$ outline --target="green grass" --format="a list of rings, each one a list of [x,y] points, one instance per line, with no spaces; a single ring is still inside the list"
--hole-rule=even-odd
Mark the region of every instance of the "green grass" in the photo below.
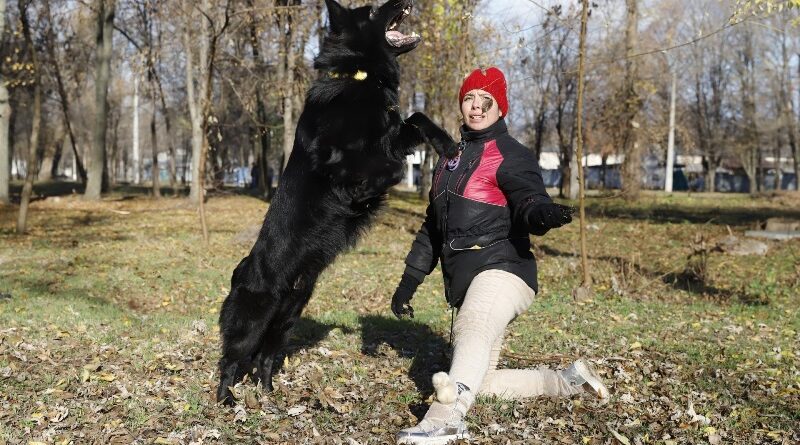
[[[219,346],[216,318],[234,267],[251,246],[236,236],[263,219],[266,203],[244,196],[216,197],[208,202],[211,245],[202,245],[196,211],[182,199],[123,199],[117,195],[94,204],[70,196],[33,202],[29,236],[14,235],[15,210],[0,206],[0,292],[12,295],[0,301],[0,444],[39,441],[48,443],[132,441],[183,443],[206,436],[205,442],[327,443],[349,437],[361,443],[387,443],[398,429],[414,424],[431,399],[430,374],[448,367],[450,312],[443,298],[439,270],[425,280],[413,300],[416,318],[398,321],[390,314],[389,301],[404,267],[403,260],[424,213],[424,202],[412,196],[394,195],[384,213],[355,249],[340,256],[319,280],[315,294],[293,336],[273,394],[264,394],[251,383],[241,387],[257,404],[235,412],[213,404]],[[795,443],[800,440],[800,326],[800,242],[770,243],[768,256],[737,257],[710,252],[705,287],[689,288],[677,279],[686,266],[692,242],[699,233],[712,245],[730,231],[739,235],[770,216],[800,218],[800,200],[789,195],[766,197],[648,194],[638,204],[601,196],[589,199],[589,239],[594,297],[576,304],[570,295],[581,279],[576,223],[532,241],[539,263],[541,290],[530,310],[509,327],[503,367],[565,366],[579,356],[592,361],[612,390],[613,400],[605,406],[583,397],[510,401],[482,398],[468,416],[476,443],[610,443],[615,432],[642,443],[706,443],[709,435],[720,435],[723,443]],[[689,404],[711,423],[702,425],[686,414]]]

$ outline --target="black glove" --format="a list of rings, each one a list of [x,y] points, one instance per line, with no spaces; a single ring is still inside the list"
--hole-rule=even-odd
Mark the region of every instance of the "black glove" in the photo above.
[[[572,222],[572,216],[575,211],[573,207],[563,205],[555,203],[539,203],[531,206],[526,210],[526,220],[530,232],[537,235],[542,235],[551,229],[557,228]]]
[[[398,286],[392,298],[391,307],[392,311],[398,319],[406,315],[412,318],[414,317],[413,308],[409,303],[413,296],[417,288],[422,283],[416,278],[407,272],[404,273]]]

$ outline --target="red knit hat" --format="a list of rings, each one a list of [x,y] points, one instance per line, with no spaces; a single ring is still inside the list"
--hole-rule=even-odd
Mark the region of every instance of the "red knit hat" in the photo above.
[[[477,89],[483,90],[489,93],[494,97],[503,116],[506,116],[508,111],[507,88],[507,82],[501,70],[495,67],[491,67],[485,70],[475,69],[470,75],[466,77],[461,87],[459,95],[459,101],[462,102],[467,92]]]

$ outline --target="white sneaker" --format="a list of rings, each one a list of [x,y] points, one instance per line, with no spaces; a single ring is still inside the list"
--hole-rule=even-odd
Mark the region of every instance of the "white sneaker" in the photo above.
[[[585,361],[578,359],[569,367],[561,372],[562,377],[572,386],[581,386],[584,391],[592,394],[602,401],[607,401],[610,397],[610,393],[608,389],[594,370]]]
[[[454,441],[469,439],[469,434],[466,424],[463,419],[455,422],[440,422],[436,420],[423,419],[417,426],[405,429],[396,434],[396,444],[429,445],[445,445]]]
[[[436,399],[429,409],[422,421],[416,426],[402,430],[396,434],[396,444],[431,445],[444,445],[456,440],[469,439],[469,434],[464,420],[467,411],[474,401],[474,396],[466,385],[454,381],[443,371],[433,376],[433,384],[436,391]]]

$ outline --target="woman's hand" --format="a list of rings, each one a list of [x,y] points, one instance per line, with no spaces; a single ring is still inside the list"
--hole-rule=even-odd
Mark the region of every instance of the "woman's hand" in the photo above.
[[[420,283],[420,281],[408,273],[404,273],[402,278],[392,298],[391,307],[392,311],[397,318],[402,318],[407,315],[412,319],[414,316],[413,307],[409,304],[412,297]]]
[[[527,221],[530,231],[535,234],[544,234],[549,230],[563,226],[571,222],[575,209],[572,207],[554,203],[541,203],[530,206],[527,211]]]

